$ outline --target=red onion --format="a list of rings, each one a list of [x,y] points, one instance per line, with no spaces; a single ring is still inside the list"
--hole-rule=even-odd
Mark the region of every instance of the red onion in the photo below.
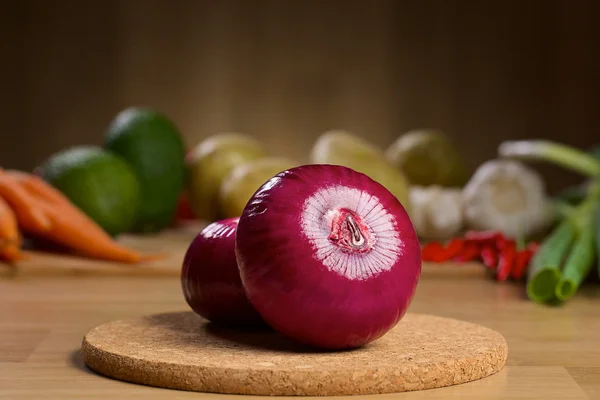
[[[403,205],[383,186],[363,174],[342,166],[326,165],[306,165],[279,173],[264,184],[249,201],[240,218],[236,238],[236,253],[242,281],[250,301],[270,326],[281,333],[313,347],[333,349],[355,348],[380,338],[400,321],[412,300],[421,274],[421,252],[416,232]]]
[[[242,285],[235,255],[235,234],[239,218],[231,218],[211,223],[194,238],[185,255],[182,268],[181,283],[185,299],[194,312],[215,323],[233,326],[255,326],[264,324],[260,316],[249,302]]]

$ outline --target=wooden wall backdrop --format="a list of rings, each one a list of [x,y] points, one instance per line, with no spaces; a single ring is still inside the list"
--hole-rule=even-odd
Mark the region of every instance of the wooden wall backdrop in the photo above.
[[[585,147],[595,143],[599,135],[600,85],[598,2],[591,0],[456,1],[446,0],[377,0],[369,1],[313,0],[123,0],[0,0],[0,81],[2,85],[0,165],[30,169],[54,151],[79,143],[99,143],[109,121],[119,110],[131,105],[149,106],[165,112],[177,122],[190,145],[217,131],[232,130],[248,132],[267,142],[272,152],[305,160],[315,137],[328,128],[346,128],[384,147],[409,128],[432,127],[444,129],[460,143],[472,166],[494,156],[498,142],[507,138],[546,137]],[[554,168],[541,167],[554,178],[551,189],[575,176]]]

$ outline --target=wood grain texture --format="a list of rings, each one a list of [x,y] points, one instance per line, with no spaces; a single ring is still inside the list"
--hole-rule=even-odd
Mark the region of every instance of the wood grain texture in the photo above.
[[[125,398],[134,400],[244,398],[240,396],[228,396],[176,391],[129,384],[100,377],[84,366],[80,351],[83,336],[96,326],[116,320],[134,318],[152,314],[190,311],[182,295],[179,278],[174,276],[113,276],[109,274],[76,276],[69,274],[54,277],[27,274],[0,277],[0,398],[15,400],[56,400]],[[450,266],[425,265],[416,295],[409,311],[457,319],[482,325],[499,332],[506,338],[510,350],[505,370],[487,378],[457,386],[409,393],[381,395],[380,399],[471,399],[475,400],[502,399],[578,400],[600,398],[600,356],[598,307],[600,300],[600,286],[584,285],[574,299],[563,307],[545,307],[534,304],[524,298],[522,285],[492,282],[480,265]],[[163,246],[184,247],[186,233],[180,239],[170,238]],[[371,396],[352,396],[353,400],[375,398]]]
[[[348,129],[385,147],[407,129],[429,127],[444,129],[458,142],[472,167],[494,156],[499,140],[542,136],[585,147],[598,142],[597,110],[600,105],[600,56],[596,44],[600,29],[594,18],[600,10],[600,3],[593,0],[497,0],[484,2],[449,0],[304,1],[252,0],[177,0],[76,1],[8,0],[3,3],[0,77],[2,87],[0,164],[6,167],[30,169],[54,152],[72,144],[99,143],[112,116],[129,105],[145,105],[164,111],[177,122],[190,145],[217,131],[237,130],[249,133],[264,141],[271,152],[304,160],[317,135],[330,128]],[[577,178],[559,168],[539,167],[552,178],[551,190]]]
[[[84,337],[82,348],[85,364],[102,375],[125,381],[166,388],[213,393],[277,396],[335,396],[395,393],[446,387],[485,378],[498,372],[504,367],[508,352],[505,338],[497,332],[479,325],[453,319],[413,313],[407,314],[397,326],[380,339],[358,349],[340,352],[319,352],[295,342],[275,332],[245,332],[217,327],[191,312],[150,315],[133,319],[115,321],[95,327]]]

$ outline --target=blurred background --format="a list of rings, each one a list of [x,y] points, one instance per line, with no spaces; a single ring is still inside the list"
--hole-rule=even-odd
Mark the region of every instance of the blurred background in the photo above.
[[[147,106],[166,113],[177,123],[190,147],[209,135],[222,131],[242,131],[265,141],[272,152],[305,161],[313,143],[323,131],[335,128],[347,129],[385,148],[404,131],[416,128],[440,128],[455,140],[472,166],[494,157],[500,140],[535,137],[554,139],[584,148],[598,144],[598,112],[600,104],[599,3],[592,0],[563,1],[555,0],[496,1],[390,0],[363,1],[237,0],[102,0],[1,0],[0,27],[0,75],[2,91],[0,165],[30,170],[55,151],[80,143],[100,144],[107,125],[120,110],[133,105]],[[551,191],[578,177],[558,168],[539,166],[540,170],[553,178],[548,183]]]

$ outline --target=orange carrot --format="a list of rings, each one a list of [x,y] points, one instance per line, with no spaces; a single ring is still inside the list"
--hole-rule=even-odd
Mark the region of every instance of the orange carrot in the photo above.
[[[15,214],[19,224],[24,229],[28,230],[45,231],[49,229],[51,223],[49,219],[36,205],[37,202],[30,193],[21,186],[12,178],[0,169],[0,197],[3,197]]]
[[[50,229],[29,229],[28,232],[69,248],[75,252],[81,255],[104,260],[128,263],[136,263],[164,258],[163,254],[143,255],[118,243],[80,209],[72,203],[63,194],[41,179],[28,178],[27,173],[22,172],[6,174],[33,197],[36,208],[50,220]]]
[[[112,238],[99,226],[80,211],[76,212],[65,207],[56,207],[51,204],[40,199],[38,205],[50,219],[52,223],[51,229],[46,232],[39,232],[40,236],[65,246],[84,256],[99,259],[133,264],[145,261],[155,260],[164,257],[160,255],[143,255],[138,252],[121,245]]]
[[[0,259],[10,262],[20,259],[20,248],[22,244],[22,237],[18,229],[18,224],[17,219],[13,211],[4,199],[0,197]]]
[[[26,172],[15,170],[5,170],[6,174],[10,176],[20,183],[27,191],[34,196],[43,198],[55,204],[60,205],[70,204],[70,200],[61,192],[38,176]]]
[[[0,254],[0,259],[7,262],[7,263],[12,264],[18,261],[25,260],[29,258],[27,254],[22,251],[18,246],[14,245],[5,248]]]

